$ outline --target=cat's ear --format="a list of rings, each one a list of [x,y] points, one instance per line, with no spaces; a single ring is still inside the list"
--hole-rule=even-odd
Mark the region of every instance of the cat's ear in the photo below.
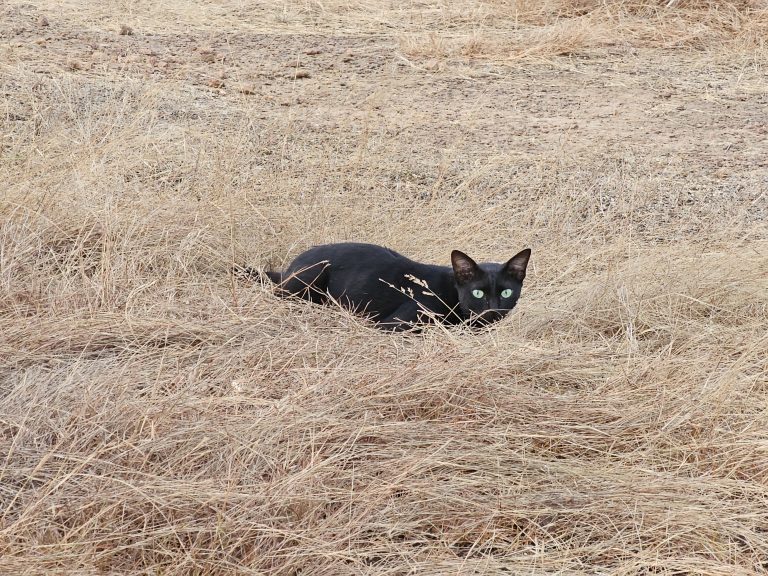
[[[451,260],[454,273],[457,283],[460,285],[464,284],[476,278],[480,271],[479,267],[475,261],[459,250],[453,250],[451,254]]]
[[[526,275],[526,269],[531,253],[531,249],[524,249],[513,257],[505,264],[503,269],[511,276],[517,280],[522,282]]]

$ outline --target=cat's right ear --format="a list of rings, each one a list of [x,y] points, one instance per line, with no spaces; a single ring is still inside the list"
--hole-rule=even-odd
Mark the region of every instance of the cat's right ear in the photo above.
[[[526,269],[531,253],[531,249],[528,248],[523,250],[511,258],[504,266],[504,268],[509,275],[521,282],[523,281],[526,275]]]
[[[454,273],[457,283],[460,285],[464,284],[476,278],[480,270],[476,262],[464,253],[458,250],[453,250],[451,254],[451,260]]]

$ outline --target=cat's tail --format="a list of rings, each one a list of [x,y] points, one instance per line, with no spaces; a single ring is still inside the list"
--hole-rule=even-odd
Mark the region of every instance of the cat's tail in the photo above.
[[[240,266],[236,265],[233,269],[234,274],[242,278],[254,280],[266,280],[277,285],[280,285],[282,281],[282,274],[278,272],[257,269],[249,266]]]

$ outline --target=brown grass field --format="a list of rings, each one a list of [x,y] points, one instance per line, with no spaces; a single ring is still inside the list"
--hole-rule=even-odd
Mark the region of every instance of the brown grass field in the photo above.
[[[165,1],[5,0],[0,12],[0,574],[79,574],[450,575],[489,574],[744,575],[768,573],[768,8],[766,0],[404,0]],[[232,277],[232,264],[281,265],[311,244],[345,240],[380,242],[418,260],[448,264],[451,248],[497,262],[530,245],[534,253],[520,304],[503,323],[480,333],[431,326],[419,335],[388,335],[340,309],[278,299],[264,286]]]

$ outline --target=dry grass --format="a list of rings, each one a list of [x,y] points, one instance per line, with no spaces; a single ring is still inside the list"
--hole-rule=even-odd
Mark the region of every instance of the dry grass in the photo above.
[[[420,30],[403,34],[400,47],[407,56],[453,57],[461,54],[479,58],[497,60],[517,60],[583,53],[606,47],[694,48],[716,54],[763,53],[768,29],[768,5],[757,2],[676,2],[668,3],[650,0],[605,2],[597,0],[533,2],[515,0],[506,2],[478,2],[454,7],[453,12],[445,8],[435,15],[426,32]]]
[[[0,66],[3,99],[0,192],[0,573],[198,574],[758,574],[768,569],[768,176],[760,154],[760,115],[750,122],[756,139],[741,145],[727,129],[761,104],[764,8],[755,3],[680,2],[674,10],[653,2],[559,2],[418,3],[314,2],[184,4],[132,2],[85,12],[77,1],[52,11],[47,52],[6,43]],[[494,329],[477,334],[433,327],[420,336],[384,335],[342,311],[275,299],[266,289],[231,278],[232,263],[280,263],[312,243],[353,238],[387,244],[415,258],[445,263],[451,247],[488,259],[502,259],[530,244],[534,250],[530,274],[516,313]],[[305,58],[314,41],[291,36],[338,24],[342,39],[352,30],[364,39],[342,50],[362,60],[372,32],[395,63],[404,56],[458,59],[463,67],[455,77],[415,65],[375,72],[377,51],[350,76],[317,66],[303,84],[293,76],[259,76],[253,97],[194,84],[194,65],[158,77],[144,71],[144,60],[51,69],[54,59],[78,48],[53,42],[69,25],[84,35],[108,23],[128,49],[149,29],[170,32],[153,40],[178,49],[175,33],[186,27],[197,41],[215,43],[214,26],[271,34],[288,61]],[[684,50],[631,53],[605,68],[581,68],[598,95],[582,108],[536,88],[553,81],[552,68],[527,60],[533,86],[514,76],[502,101],[492,80],[465,80],[474,59],[553,55],[607,44]],[[601,78],[663,93],[640,123],[613,111],[588,119],[589,103],[603,106]],[[540,40],[510,48],[495,35],[513,20]],[[708,105],[731,108],[709,149]],[[725,70],[708,68],[713,50],[734,58]],[[29,5],[17,4],[6,13],[24,24]],[[687,104],[704,110],[685,132]],[[550,99],[550,109],[527,109],[524,102]],[[134,35],[118,35],[120,23],[132,26]],[[243,49],[233,37],[230,61]]]

